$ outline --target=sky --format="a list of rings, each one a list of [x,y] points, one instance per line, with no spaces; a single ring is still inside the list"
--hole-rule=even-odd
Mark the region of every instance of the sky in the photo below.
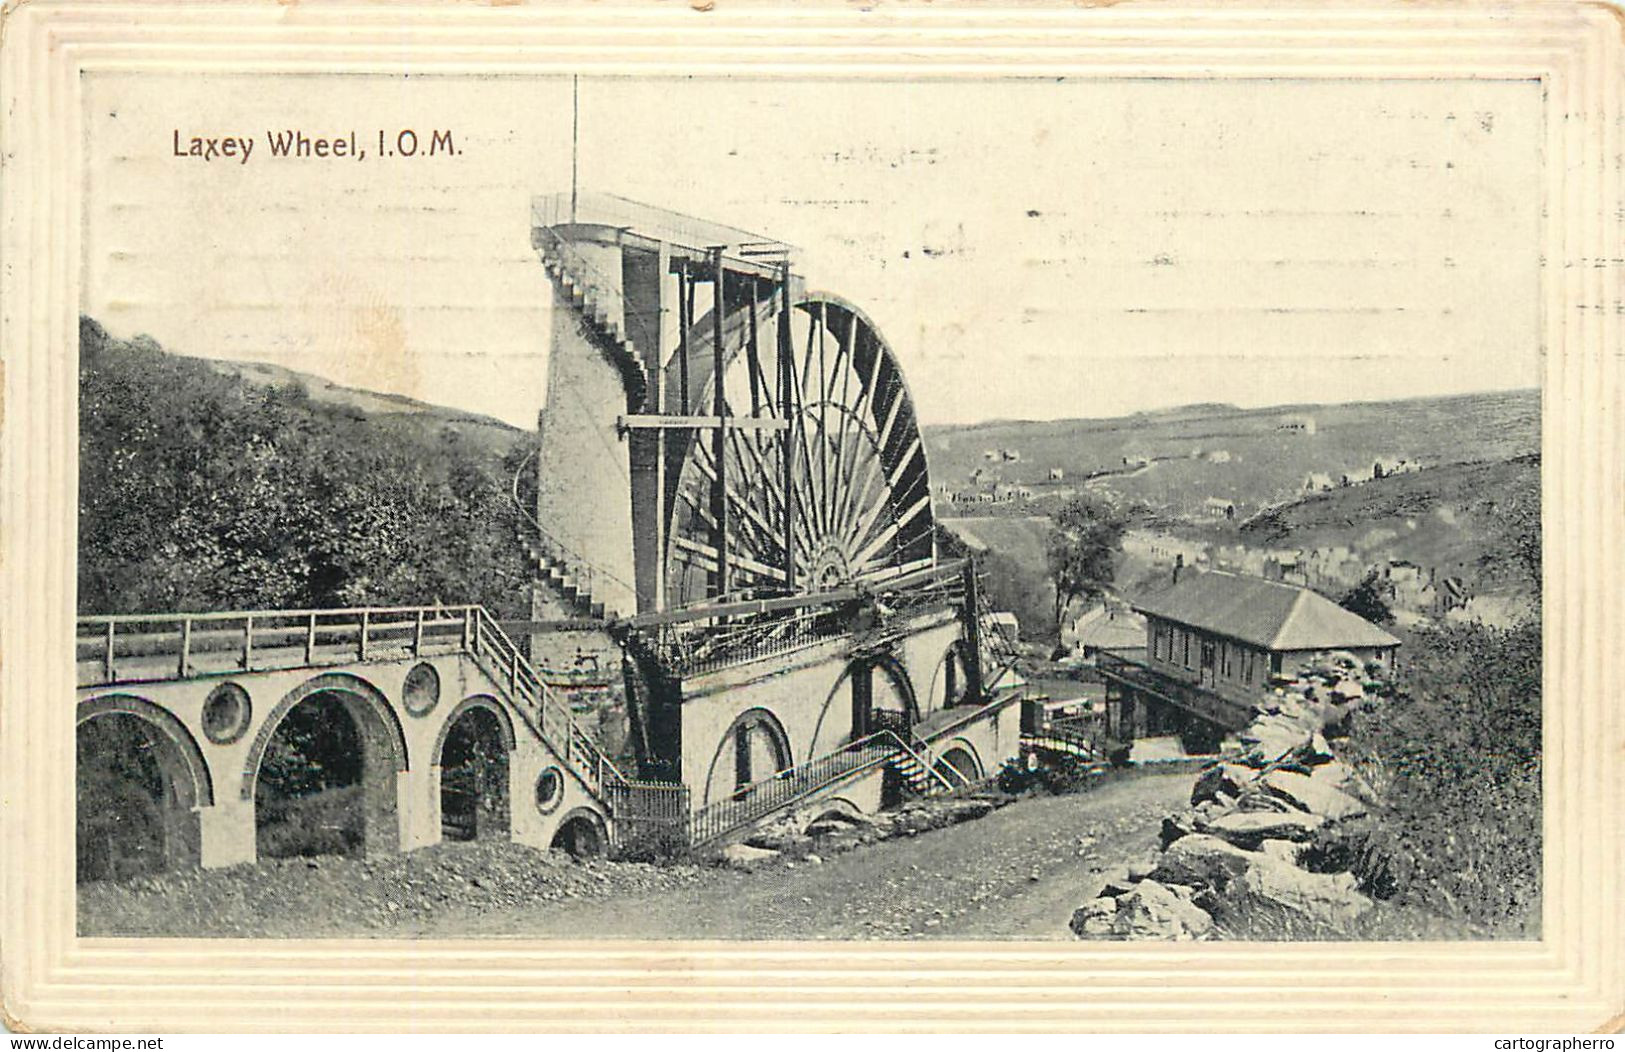
[[[1538,385],[1542,95],[1536,81],[915,80],[733,79],[583,78],[579,84],[579,185],[726,223],[796,245],[809,287],[834,292],[864,308],[900,359],[924,423],[1111,416],[1195,402],[1253,405],[1386,399]],[[570,188],[572,87],[569,77],[229,76],[88,73],[83,309],[120,337],[146,333],[175,353],[277,363],[349,385],[398,393],[532,427],[544,401],[550,292],[529,240],[529,197]],[[269,134],[355,137],[364,159],[271,157]],[[175,144],[231,136],[255,141],[248,158],[175,156]],[[378,155],[403,127],[420,135],[416,157]],[[456,152],[426,155],[434,130],[450,131]]]

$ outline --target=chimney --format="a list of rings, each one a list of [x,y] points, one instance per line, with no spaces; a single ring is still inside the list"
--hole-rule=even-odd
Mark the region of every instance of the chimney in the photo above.
[[[1179,580],[1180,572],[1184,565],[1184,558],[1183,553],[1177,553],[1175,563],[1173,569],[1173,584],[1177,585]]]

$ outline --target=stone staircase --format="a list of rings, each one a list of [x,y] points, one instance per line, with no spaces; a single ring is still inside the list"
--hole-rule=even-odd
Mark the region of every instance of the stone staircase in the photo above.
[[[928,763],[928,758],[909,747],[900,747],[889,757],[888,764],[899,774],[914,793],[924,796],[960,788],[967,784],[953,767],[938,768]]]
[[[590,620],[606,620],[617,616],[621,612],[607,610],[606,604],[594,598],[591,568],[551,552],[539,533],[520,530],[517,539],[526,554],[537,583],[547,586],[578,617]]]
[[[587,338],[621,374],[629,413],[643,410],[648,385],[636,346],[593,293],[585,277],[592,269],[571,250],[568,242],[548,227],[535,227],[532,240],[552,283],[570,304]],[[604,577],[616,581],[629,591],[636,590],[593,565],[550,534],[537,519],[531,506],[520,496],[520,479],[535,457],[522,464],[514,479],[514,502],[530,529],[521,531],[518,538],[534,570],[536,582],[547,587],[575,616],[592,620],[609,620],[633,612],[613,608],[602,598]]]
[[[688,822],[688,841],[692,848],[718,843],[774,819],[787,810],[832,793],[849,780],[884,767],[895,768],[917,793],[928,796],[960,789],[963,783],[937,769],[913,746],[890,730],[883,730],[838,747],[835,751],[743,787],[728,797],[694,811]]]
[[[628,412],[640,412],[646,403],[648,390],[644,367],[634,343],[592,292],[591,287],[583,277],[593,269],[573,253],[565,240],[546,227],[533,228],[532,241],[551,280],[571,305],[589,338],[619,372],[626,391]]]

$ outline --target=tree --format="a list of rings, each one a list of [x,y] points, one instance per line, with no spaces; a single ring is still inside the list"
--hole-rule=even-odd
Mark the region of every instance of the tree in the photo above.
[[[1393,622],[1393,614],[1383,596],[1377,572],[1372,569],[1358,586],[1352,589],[1338,601],[1343,608],[1375,624],[1387,624]]]
[[[1101,597],[1114,578],[1116,567],[1115,556],[1120,549],[1127,522],[1112,505],[1095,497],[1084,495],[1071,499],[1054,513],[1046,554],[1049,574],[1055,586],[1054,620],[1059,632],[1062,616],[1073,600]]]

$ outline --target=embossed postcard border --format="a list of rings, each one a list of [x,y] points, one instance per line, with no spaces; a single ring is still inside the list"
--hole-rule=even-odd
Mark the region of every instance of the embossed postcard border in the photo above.
[[[317,3],[170,4],[25,1],[6,8],[0,58],[0,340],[4,404],[0,472],[0,999],[13,1028],[62,1030],[1123,1030],[1593,1030],[1625,1011],[1622,934],[1625,719],[1608,675],[1622,632],[1619,556],[1624,495],[1620,387],[1625,280],[1621,54],[1625,17],[1603,4],[1205,6],[752,5],[436,5]],[[1545,90],[1544,448],[1547,791],[1545,937],[1540,943],[1370,945],[834,944],[89,940],[74,936],[72,681],[76,485],[75,374],[82,198],[81,72],[88,70],[652,74],[981,78],[1007,76],[1153,77],[1540,78]]]

